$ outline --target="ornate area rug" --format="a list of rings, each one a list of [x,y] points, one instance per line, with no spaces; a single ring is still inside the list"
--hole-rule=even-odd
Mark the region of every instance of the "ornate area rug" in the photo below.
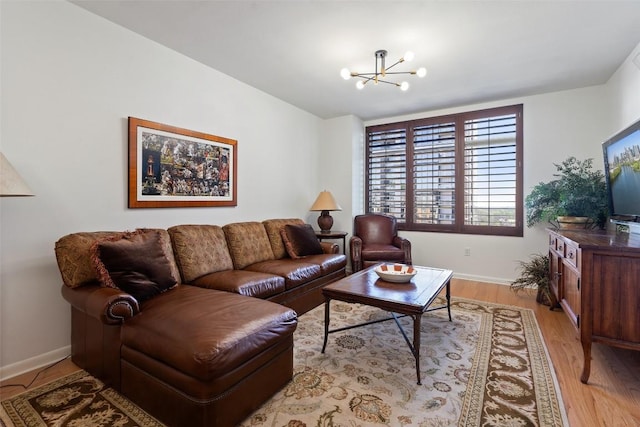
[[[422,385],[416,385],[415,361],[395,322],[389,321],[331,334],[325,353],[321,353],[324,329],[324,307],[319,307],[301,316],[295,338],[294,379],[245,421],[241,426],[288,427],[359,426],[545,426],[569,426],[553,369],[533,313],[528,309],[453,298],[452,303],[453,322],[449,322],[445,309],[428,313],[422,319],[421,373]],[[9,426],[161,426],[158,422],[122,397],[82,371],[2,402],[0,418]],[[332,301],[331,329],[385,317],[389,314],[367,306]],[[405,318],[400,320],[411,337],[412,320]]]
[[[1,402],[0,415],[0,426],[29,427],[52,426],[87,427],[109,426],[128,427],[157,427],[163,425],[125,398],[86,372],[81,370],[54,381]]]

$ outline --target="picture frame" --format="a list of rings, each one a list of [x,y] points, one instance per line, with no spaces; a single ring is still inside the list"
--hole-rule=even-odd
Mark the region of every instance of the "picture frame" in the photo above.
[[[129,117],[128,201],[128,208],[206,207],[237,206],[237,140],[230,139],[133,117]]]

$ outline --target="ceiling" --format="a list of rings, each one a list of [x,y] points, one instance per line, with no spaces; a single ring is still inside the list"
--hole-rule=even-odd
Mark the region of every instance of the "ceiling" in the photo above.
[[[605,83],[640,41],[640,1],[591,0],[571,1],[490,1],[486,0],[414,1],[292,1],[222,1],[79,0],[71,2],[81,7],[258,89],[325,119],[352,114],[366,120],[524,96],[601,84]],[[406,93],[391,85],[366,85],[362,91],[356,89],[354,80],[342,80],[340,70],[345,67],[360,72],[372,72],[375,64],[374,52],[380,48],[389,51],[387,66],[409,50],[416,54],[413,62],[398,65],[399,72],[425,66],[429,72],[425,78],[407,77],[410,87]]]

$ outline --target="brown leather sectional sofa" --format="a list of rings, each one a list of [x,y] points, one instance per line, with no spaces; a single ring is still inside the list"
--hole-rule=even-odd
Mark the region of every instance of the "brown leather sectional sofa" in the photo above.
[[[167,229],[155,229],[177,286],[142,302],[122,290],[101,285],[92,255],[95,243],[121,233],[113,232],[74,233],[63,237],[56,243],[55,251],[63,281],[62,295],[71,304],[72,330],[71,344],[73,362],[107,383],[164,423],[174,426],[233,426],[239,423],[291,380],[293,369],[293,334],[297,325],[297,316],[324,302],[321,292],[323,286],[345,276],[346,257],[338,252],[338,245],[321,242],[323,253],[296,258],[289,257],[280,231],[288,224],[305,224],[301,219],[273,219],[260,222],[245,222],[224,225],[179,225]]]

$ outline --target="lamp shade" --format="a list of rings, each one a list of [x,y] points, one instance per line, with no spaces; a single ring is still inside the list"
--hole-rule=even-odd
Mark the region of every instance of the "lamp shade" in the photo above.
[[[17,172],[1,152],[0,154],[0,196],[4,197],[19,196],[33,196],[33,193]]]
[[[333,196],[330,192],[325,190],[320,193],[310,209],[312,211],[341,211],[342,209],[338,203],[335,200]]]

